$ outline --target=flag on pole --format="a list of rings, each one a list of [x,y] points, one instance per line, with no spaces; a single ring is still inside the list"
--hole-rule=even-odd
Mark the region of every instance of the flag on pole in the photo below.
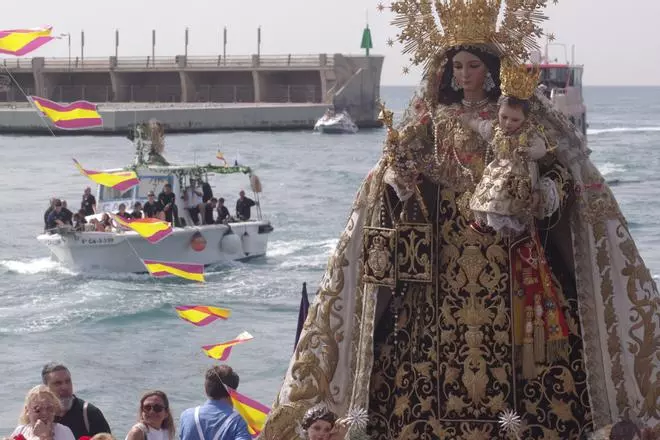
[[[303,327],[308,314],[309,306],[310,306],[307,291],[307,286],[304,282],[301,294],[301,304],[300,302],[298,321],[295,340],[294,345],[294,351],[298,343]]]
[[[189,322],[197,326],[205,326],[218,319],[227,320],[231,314],[231,310],[212,306],[196,305],[184,305],[182,306],[176,306],[175,309],[180,318]]]
[[[82,174],[98,184],[112,188],[122,192],[126,191],[139,183],[139,180],[136,173],[132,171],[110,172],[112,173],[84,169],[76,159],[73,159],[75,165]]]
[[[253,339],[253,336],[249,332],[245,331],[240,334],[234,339],[229,341],[213,345],[207,345],[202,347],[203,351],[211,358],[221,361],[224,361],[228,359],[231,353],[232,348],[236,345]]]
[[[142,260],[151,275],[156,278],[166,277],[172,275],[193,281],[204,282],[204,268],[203,264],[192,264],[169,262],[164,262],[152,260]]]
[[[117,223],[136,232],[152,244],[156,243],[168,236],[173,232],[171,225],[167,222],[155,218],[133,219],[126,219],[114,214],[112,216]]]
[[[216,154],[216,158],[224,163],[225,167],[226,166],[228,165],[223,153],[222,152],[218,150]]]
[[[28,97],[38,110],[52,122],[55,127],[66,130],[76,130],[103,126],[102,118],[97,109],[97,105],[87,101],[77,101],[67,105],[59,104],[47,99],[33,96]]]
[[[51,36],[52,26],[42,28],[32,29],[0,30],[0,54],[5,54],[17,56],[23,56],[37,49],[55,38]]]
[[[270,409],[258,402],[238,393],[236,390],[226,387],[231,399],[234,409],[241,415],[248,425],[248,431],[253,438],[258,436],[262,431],[269,413]]]

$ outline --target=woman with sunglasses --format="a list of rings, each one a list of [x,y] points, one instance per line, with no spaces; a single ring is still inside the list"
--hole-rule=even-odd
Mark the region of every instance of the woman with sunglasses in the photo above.
[[[26,396],[24,409],[19,419],[20,424],[14,431],[11,436],[13,438],[23,438],[26,440],[75,440],[73,433],[68,427],[54,422],[55,416],[61,413],[62,409],[60,402],[56,395],[45,385],[40,385],[31,389]]]
[[[164,392],[155,390],[145,393],[140,400],[140,404],[138,412],[138,423],[133,426],[127,435],[126,440],[174,440],[175,427],[167,396]]]

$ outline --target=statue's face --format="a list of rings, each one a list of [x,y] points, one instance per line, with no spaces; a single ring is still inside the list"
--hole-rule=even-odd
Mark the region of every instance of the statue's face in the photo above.
[[[470,92],[472,91],[483,90],[484,85],[488,70],[484,62],[478,56],[466,51],[460,51],[454,56],[452,61],[453,65],[453,74],[456,79],[457,84],[466,91]]]
[[[309,440],[329,440],[331,432],[333,427],[332,424],[324,420],[317,420],[309,427],[308,432],[308,436]]]

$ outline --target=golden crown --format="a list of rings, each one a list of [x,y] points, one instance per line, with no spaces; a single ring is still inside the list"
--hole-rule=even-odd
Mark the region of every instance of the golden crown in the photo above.
[[[448,49],[456,46],[486,45],[491,47],[500,54],[522,61],[528,58],[531,52],[538,49],[537,38],[543,35],[541,24],[546,18],[542,12],[548,0],[394,0],[391,5],[391,9],[396,15],[393,24],[402,30],[397,36],[398,41],[404,45],[404,53],[410,54],[413,65],[426,64]]]
[[[519,64],[506,60],[502,64],[500,75],[502,94],[508,96],[524,100],[528,100],[533,94],[538,85],[540,74],[540,69],[536,66],[530,68],[523,64]]]

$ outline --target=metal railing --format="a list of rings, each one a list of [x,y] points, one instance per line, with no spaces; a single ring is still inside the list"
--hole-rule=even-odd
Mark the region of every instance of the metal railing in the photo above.
[[[199,102],[237,103],[242,102],[255,102],[255,94],[253,86],[233,85],[197,85],[194,101]]]
[[[13,102],[27,102],[27,99],[24,94],[14,87],[12,87],[7,90],[3,92],[0,92],[0,102],[12,103]],[[34,94],[35,90],[32,88],[27,87],[23,87],[23,91],[28,95]]]
[[[143,86],[129,85],[119,87],[117,91],[116,102],[127,102],[172,103],[181,102],[182,98],[182,90],[180,85],[151,85]]]
[[[49,88],[44,88],[44,94],[46,98],[59,102],[73,102],[79,100],[85,100],[93,102],[110,102],[114,100],[114,93],[111,85],[70,85],[72,86],[63,85]]]
[[[21,69],[32,70],[32,58],[3,58],[1,61],[3,66],[10,70],[17,69],[15,70]]]
[[[321,102],[321,91],[319,87],[312,85],[272,85],[267,88],[261,100],[265,102],[288,103],[310,103]]]

